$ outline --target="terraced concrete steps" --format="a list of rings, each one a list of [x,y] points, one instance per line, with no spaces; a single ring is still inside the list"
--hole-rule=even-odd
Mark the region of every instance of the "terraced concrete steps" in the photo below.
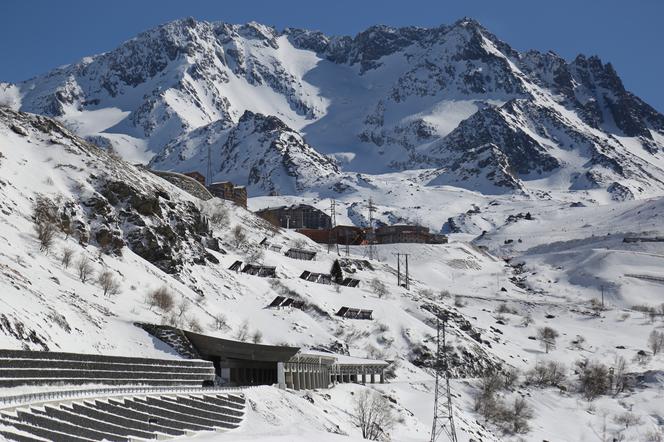
[[[0,434],[9,440],[20,442],[79,442],[102,441],[124,442],[136,439],[147,440],[168,437],[178,437],[190,432],[222,430],[230,430],[238,427],[244,416],[245,398],[236,394],[210,394],[201,390],[201,393],[184,394],[180,393],[110,397],[87,400],[77,400],[60,403],[51,402],[40,406],[30,406],[0,413]]]

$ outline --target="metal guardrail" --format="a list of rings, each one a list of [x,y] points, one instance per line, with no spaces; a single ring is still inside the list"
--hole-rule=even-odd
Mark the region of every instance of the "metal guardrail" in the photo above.
[[[12,408],[40,403],[80,399],[119,396],[129,396],[175,394],[211,394],[235,392],[241,391],[250,388],[254,388],[257,386],[244,386],[240,387],[208,387],[204,388],[190,387],[177,388],[165,387],[141,387],[107,388],[67,390],[43,392],[0,397],[0,409]]]

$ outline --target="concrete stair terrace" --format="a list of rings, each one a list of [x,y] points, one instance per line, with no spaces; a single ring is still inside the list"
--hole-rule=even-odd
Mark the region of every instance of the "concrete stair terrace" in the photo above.
[[[165,439],[203,431],[227,431],[237,428],[244,418],[245,398],[240,392],[227,393],[206,392],[202,389],[200,393],[101,397],[80,400],[29,405],[8,410],[0,410],[0,434],[10,441],[74,441],[119,441]]]
[[[155,359],[99,355],[11,350],[0,350],[0,389],[27,386],[44,386],[35,393],[20,394],[12,396],[0,395],[0,438],[21,442],[46,441],[64,442],[145,440],[171,438],[202,431],[227,431],[237,428],[244,418],[245,398],[239,391],[202,387],[213,383],[215,374],[213,365],[210,361],[179,359]],[[74,390],[68,387],[84,385],[86,389]]]
[[[171,360],[65,353],[24,351],[16,350],[0,350],[0,388],[15,387],[25,385],[74,385],[95,384],[118,385],[173,386],[190,386],[201,387],[205,382],[214,382],[214,368],[212,362],[200,360]]]

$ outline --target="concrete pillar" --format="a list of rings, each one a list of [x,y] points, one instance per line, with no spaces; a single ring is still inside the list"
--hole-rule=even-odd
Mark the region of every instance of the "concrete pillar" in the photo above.
[[[384,369],[381,369],[380,374],[380,383],[383,384],[384,382]]]
[[[281,389],[285,389],[286,387],[285,367],[283,362],[278,362],[277,365],[277,383],[279,388]]]
[[[374,384],[375,382],[375,374],[373,370],[373,368],[370,374],[370,380],[371,384]]]
[[[294,364],[293,366],[294,370],[293,375],[294,385],[294,389],[296,390],[300,390],[301,388],[300,369],[299,364]]]
[[[362,371],[362,380],[361,382],[363,385],[366,384],[366,369],[363,368]]]

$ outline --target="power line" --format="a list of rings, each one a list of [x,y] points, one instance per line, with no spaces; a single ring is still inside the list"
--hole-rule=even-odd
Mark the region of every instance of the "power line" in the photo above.
[[[442,321],[442,328],[440,318],[437,319],[437,348],[435,364],[435,383],[434,414],[430,442],[436,442],[441,434],[445,433],[451,442],[457,442],[457,438],[454,421],[454,417],[449,380],[449,374],[446,347],[446,327],[447,317],[445,314]]]

